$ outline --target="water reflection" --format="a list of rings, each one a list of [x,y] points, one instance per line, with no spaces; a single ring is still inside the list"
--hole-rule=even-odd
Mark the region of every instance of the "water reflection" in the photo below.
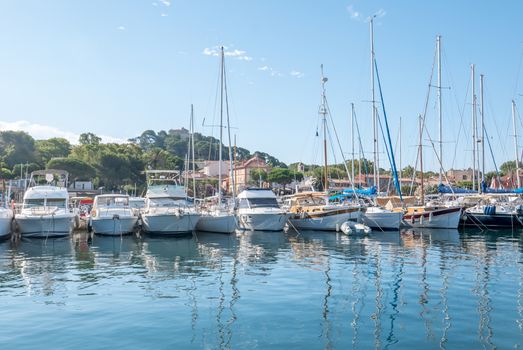
[[[131,322],[144,322],[172,332],[172,325],[177,324],[176,337],[158,333],[155,338],[158,344],[197,348],[276,347],[289,348],[301,341],[312,348],[441,348],[503,348],[523,346],[523,260],[521,232],[491,232],[410,229],[398,232],[373,233],[359,236],[320,232],[243,232],[230,235],[203,233],[180,239],[146,236],[103,237],[80,233],[69,239],[8,241],[0,243],[0,295],[14,297],[7,307],[6,313],[22,310],[34,322],[48,310],[45,305],[59,305],[65,310],[82,305],[93,305],[110,311],[93,315],[93,327],[112,324],[112,315],[130,307],[142,317]],[[12,334],[21,324],[15,316],[7,328]],[[129,334],[134,343],[147,347],[140,337]],[[56,322],[72,322],[68,313]],[[76,304],[76,296],[87,300]],[[29,300],[32,308],[25,306]]]

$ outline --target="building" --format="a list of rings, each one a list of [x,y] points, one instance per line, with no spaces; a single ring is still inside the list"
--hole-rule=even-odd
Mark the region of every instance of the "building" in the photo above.
[[[199,171],[208,177],[218,177],[220,172],[219,170],[220,166],[220,161],[205,161],[203,165],[202,169],[203,170]],[[221,168],[221,175],[224,176],[228,176],[229,174],[229,161],[222,161]]]
[[[446,176],[448,179],[448,181],[452,183],[469,181],[472,182],[473,178],[473,173],[474,173],[472,169],[468,168],[468,169],[461,170],[455,169],[451,169],[446,172]],[[478,177],[481,178],[481,172],[477,171]]]
[[[266,172],[267,173],[269,172],[269,168],[264,160],[256,156],[255,156],[245,161],[235,165],[234,171],[235,185],[236,194],[237,193],[250,186],[253,186],[255,181],[252,178],[251,174],[253,170],[258,169]],[[229,191],[232,191],[232,183],[229,177],[225,180],[226,188],[229,188]]]

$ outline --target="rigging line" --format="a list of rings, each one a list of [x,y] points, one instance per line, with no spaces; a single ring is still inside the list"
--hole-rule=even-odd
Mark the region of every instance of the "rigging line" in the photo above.
[[[498,142],[503,154],[508,154],[505,145],[502,141],[503,140],[508,140],[508,138],[502,138],[501,135],[499,127],[496,118],[492,118],[488,119],[491,120],[494,124],[498,138]],[[485,99],[488,109],[489,112],[491,116],[495,116],[494,110],[491,102],[490,97],[488,94],[483,94],[486,95]],[[505,134],[508,134],[508,130],[510,127],[511,123],[509,122],[510,123],[506,123],[507,127]]]
[[[357,132],[358,136],[359,145],[360,151],[361,156],[363,156],[359,160],[359,162],[362,162],[362,159],[363,158],[363,162],[362,167],[366,176],[368,176],[369,170],[368,172],[367,162],[365,157],[365,153],[364,151],[360,133],[358,121],[356,111],[354,113],[354,118]]]
[[[218,93],[220,91],[220,87],[221,79],[220,81],[221,73],[221,63],[220,65],[220,73],[217,77],[216,84],[215,95],[212,121],[211,125],[215,125],[216,114],[218,101],[219,100]],[[211,128],[211,137],[209,140],[209,153],[208,158],[210,161],[212,152],[214,135],[214,128],[215,127]]]
[[[522,44],[521,51],[518,66],[517,71],[515,84],[513,94],[513,99],[515,99],[519,85],[519,80],[521,69],[521,68],[523,61],[523,46]]]
[[[437,50],[435,49],[434,53],[432,66],[429,80],[428,84],[428,88],[427,92],[424,106],[424,110],[422,120],[422,129],[424,128],[425,122],[425,118],[428,106],[432,84],[435,67],[437,54]],[[410,190],[410,195],[412,195],[414,183],[416,178],[418,162],[420,161],[419,156],[419,152],[417,152],[415,164],[412,176]],[[422,130],[419,131],[422,132]]]
[[[354,179],[352,179],[351,175],[348,168],[347,162],[343,153],[342,147],[338,137],[337,130],[333,121],[332,115],[330,111],[330,107],[326,98],[325,96],[325,102],[330,121],[340,150],[343,161],[344,166],[347,174],[348,179],[350,180],[352,189],[354,194],[357,199],[360,197],[356,194],[354,184]]]
[[[494,163],[495,171],[496,171],[496,175],[498,178],[499,181],[499,173],[497,165],[495,160],[494,155],[490,141],[490,139],[486,128],[485,130],[485,134],[487,137],[487,141],[489,148],[493,163]]]
[[[396,166],[395,162],[394,153],[392,153],[392,143],[390,135],[384,101],[380,78],[376,59],[374,59],[374,63],[377,79],[379,91],[385,124],[387,132],[388,146],[387,148],[387,143],[385,143],[388,152],[390,147],[391,154],[389,154],[389,160],[392,170],[394,178],[395,185],[401,201],[402,201],[401,187],[398,180],[398,175]]]
[[[379,113],[380,112],[376,112],[377,120],[378,120],[378,124],[384,144],[386,145],[386,140],[382,125],[381,120]],[[385,147],[386,151],[387,158],[388,158],[390,164],[392,162],[391,159],[388,147]],[[390,187],[390,176],[389,179],[387,186],[388,190]]]

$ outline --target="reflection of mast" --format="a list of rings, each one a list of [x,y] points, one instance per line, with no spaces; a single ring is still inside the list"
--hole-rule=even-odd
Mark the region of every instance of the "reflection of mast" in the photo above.
[[[382,300],[383,294],[383,290],[381,284],[381,248],[378,244],[376,248],[377,253],[375,257],[376,265],[375,283],[376,291],[376,295],[375,299],[376,303],[376,310],[372,317],[374,321],[375,327],[374,331],[375,343],[375,349],[382,349],[381,342],[381,315],[383,308]]]
[[[232,272],[230,281],[232,292],[231,298],[229,304],[229,309],[231,314],[229,319],[227,323],[228,333],[228,337],[226,345],[226,349],[231,347],[232,331],[232,324],[236,321],[237,317],[234,311],[234,307],[235,303],[239,300],[240,296],[239,290],[237,286],[238,279],[237,278],[238,255],[238,251],[236,248],[236,253],[233,258]]]
[[[352,273],[353,277],[353,283],[351,293],[354,299],[351,309],[353,315],[353,319],[351,323],[351,326],[353,330],[352,344],[352,348],[354,349],[358,348],[357,337],[358,339],[359,325],[359,321],[362,309],[363,309],[365,301],[365,291],[364,289],[361,297],[360,298],[361,286],[360,278],[361,270],[357,270],[358,266],[358,259],[353,264],[353,269]],[[361,302],[359,310],[356,309],[356,306]],[[363,284],[366,286],[366,283]]]
[[[402,278],[403,275],[404,261],[402,257],[400,257],[400,263],[399,270],[395,277],[393,285],[393,298],[390,303],[392,307],[393,311],[390,316],[390,330],[386,340],[387,340],[387,345],[384,347],[387,348],[391,345],[398,343],[398,339],[394,336],[394,324],[395,320],[399,314],[398,306],[399,302],[399,294],[403,279]],[[396,253],[396,257],[400,256]],[[395,259],[393,263],[396,263]]]
[[[327,342],[324,349],[331,349],[334,347],[332,343],[331,336],[331,324],[328,318],[329,312],[329,306],[328,302],[332,292],[332,287],[330,273],[330,262],[327,257],[327,267],[324,273],[326,278],[325,282],[326,286],[326,293],[324,297],[323,306],[323,312],[322,314],[324,322],[323,329],[323,333],[325,336]]]
[[[440,291],[441,297],[441,301],[443,308],[443,327],[439,345],[440,345],[440,349],[445,349],[448,340],[447,336],[448,332],[451,327],[451,318],[449,314],[449,309],[447,293],[449,287],[448,278],[449,280],[448,271],[452,271],[452,269],[447,268],[446,263],[447,259],[445,253],[446,250],[442,248],[440,251],[441,252],[440,261],[440,270],[442,282],[442,287]]]
[[[481,256],[479,256],[476,266],[477,271],[476,276],[476,284],[475,293],[478,297],[478,305],[477,309],[479,316],[478,334],[480,341],[485,343],[484,348],[486,344],[489,348],[494,348],[492,341],[493,332],[490,323],[490,312],[492,308],[490,304],[491,300],[489,295],[488,286],[490,278],[489,267],[490,263],[488,258],[489,256],[487,251],[480,251]]]
[[[432,322],[424,316],[429,313],[429,311],[426,305],[428,304],[429,294],[430,290],[427,281],[427,243],[423,242],[423,239],[421,239],[422,251],[422,259],[421,257],[422,265],[422,274],[421,278],[422,292],[420,295],[419,302],[422,308],[420,315],[424,321],[428,339],[434,339],[432,328]],[[423,235],[423,233],[420,234]]]

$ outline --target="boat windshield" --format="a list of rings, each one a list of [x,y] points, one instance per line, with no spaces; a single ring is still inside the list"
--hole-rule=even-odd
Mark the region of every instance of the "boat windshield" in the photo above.
[[[47,206],[52,207],[65,208],[66,206],[66,200],[64,199],[48,198],[47,201]]]
[[[39,207],[43,207],[45,204],[45,199],[43,198],[38,198],[36,199],[26,199],[24,205],[27,208]]]
[[[129,201],[127,197],[109,197],[105,198],[98,198],[98,205],[103,206],[116,206],[120,207],[127,206],[129,205]]]
[[[170,207],[184,205],[186,200],[174,198],[150,198],[149,201],[149,206],[152,207]]]
[[[276,198],[250,198],[248,199],[250,208],[258,208],[262,207],[271,208],[279,208]]]
[[[301,206],[314,206],[325,205],[326,203],[325,199],[321,197],[306,197],[298,199],[298,204]]]

